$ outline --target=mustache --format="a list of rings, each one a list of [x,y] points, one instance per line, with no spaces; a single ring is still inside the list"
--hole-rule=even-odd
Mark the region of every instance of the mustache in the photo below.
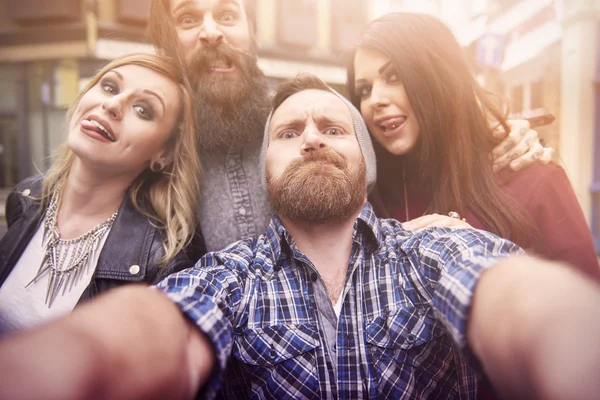
[[[303,167],[311,163],[318,162],[331,164],[337,168],[345,171],[347,168],[347,164],[344,158],[334,151],[330,149],[324,148],[326,149],[320,149],[314,150],[310,152],[306,155],[299,159],[293,161],[288,167],[289,171],[299,168]]]
[[[202,47],[195,51],[190,61],[190,69],[196,73],[209,72],[216,62],[223,61],[231,64],[239,69],[247,62],[254,60],[253,56],[248,52],[234,47],[226,43],[219,43],[218,45]]]

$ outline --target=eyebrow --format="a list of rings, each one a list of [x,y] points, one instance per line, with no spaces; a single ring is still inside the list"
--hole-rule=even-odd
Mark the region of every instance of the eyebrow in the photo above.
[[[320,114],[321,113],[316,113],[315,117],[319,120],[316,122],[328,124],[347,125],[347,122],[342,120],[341,118],[332,119],[328,115]]]
[[[387,62],[382,66],[378,69],[378,74],[381,75],[386,72],[387,68],[388,70],[392,64],[392,62],[391,60]],[[367,81],[366,79],[362,78],[355,80],[355,85],[360,84],[366,83]]]
[[[344,120],[341,115],[337,118],[333,119],[327,115],[321,114],[316,114],[316,118],[318,119],[317,123],[320,125],[336,125],[340,126],[350,133],[354,133],[354,128],[353,123]]]
[[[272,127],[272,131],[276,133],[283,129],[291,128],[301,126],[305,124],[305,120],[304,120],[300,118],[292,118],[284,121],[275,125]]]
[[[176,13],[177,12],[181,9],[188,8],[193,6],[193,1],[189,0],[187,0],[178,4],[172,11],[172,13]]]
[[[117,75],[120,80],[123,81],[124,79],[122,74],[117,71],[113,69],[107,72],[111,72]]]
[[[391,66],[392,62],[391,60],[390,60],[381,67],[379,68],[378,73],[381,74],[382,74]]]
[[[165,111],[166,107],[161,97],[156,93],[150,90],[146,89],[144,89],[143,92],[147,94],[151,95],[157,98],[160,102],[163,108],[163,115],[164,113],[164,109]]]
[[[193,3],[195,2],[191,0],[187,0],[182,2],[176,7],[172,10],[173,14],[177,13],[180,9],[191,8],[193,8]],[[240,6],[238,2],[234,0],[220,0],[218,5],[231,5],[235,6],[239,11],[240,7]]]
[[[218,2],[222,5],[232,5],[240,9],[240,5],[238,1],[232,0],[221,0]]]
[[[317,119],[317,126],[328,125],[336,125],[340,126],[346,130],[350,133],[354,133],[354,129],[353,124],[342,120],[341,118],[333,119],[321,113],[317,113],[315,116]],[[305,125],[305,119],[299,118],[291,118],[273,126],[272,131],[273,133],[277,133],[284,129],[294,128]]]

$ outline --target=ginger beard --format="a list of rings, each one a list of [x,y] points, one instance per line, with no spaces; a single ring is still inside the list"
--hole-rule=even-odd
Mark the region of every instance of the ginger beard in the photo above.
[[[188,64],[188,70],[196,91],[194,100],[198,124],[199,148],[208,150],[218,148],[242,148],[248,144],[259,141],[270,109],[270,101],[266,77],[259,68],[253,55],[241,51],[225,43],[219,45],[203,47],[196,52]],[[222,68],[236,68],[231,72],[221,72],[213,71],[213,67]]]
[[[366,167],[363,158],[357,171],[353,172],[348,169],[347,162],[340,155],[328,149],[314,151],[303,157],[292,162],[278,178],[272,178],[267,170],[267,188],[272,207],[278,215],[293,221],[298,221],[315,223],[336,222],[349,218],[361,208],[366,199]]]

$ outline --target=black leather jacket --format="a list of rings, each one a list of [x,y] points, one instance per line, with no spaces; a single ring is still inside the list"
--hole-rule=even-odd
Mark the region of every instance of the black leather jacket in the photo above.
[[[79,302],[92,298],[105,291],[129,283],[155,284],[167,275],[192,266],[192,262],[182,251],[161,270],[157,261],[165,254],[162,242],[164,237],[161,231],[152,225],[147,217],[136,210],[128,196],[126,196],[102,249],[92,281],[83,294]],[[40,207],[40,202],[31,198],[40,198],[43,177],[38,175],[28,178],[16,185],[6,201],[6,214],[8,229],[0,241],[0,286],[2,285],[16,264],[38,228],[43,216]]]

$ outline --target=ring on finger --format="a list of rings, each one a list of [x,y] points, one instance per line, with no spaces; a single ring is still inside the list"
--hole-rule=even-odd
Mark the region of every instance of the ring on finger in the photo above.
[[[535,161],[542,157],[543,151],[535,151],[531,156],[531,160]]]
[[[449,217],[460,220],[464,222],[466,222],[466,218],[461,218],[461,217],[459,213],[454,211],[450,211],[448,214]]]

